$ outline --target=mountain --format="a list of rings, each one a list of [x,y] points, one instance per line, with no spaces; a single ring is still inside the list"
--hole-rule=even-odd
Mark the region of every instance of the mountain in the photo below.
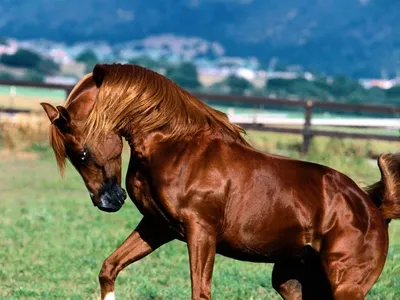
[[[299,64],[332,74],[343,74],[355,76],[379,76],[382,69],[394,73],[400,66],[400,28],[398,22],[400,15],[400,0],[288,0],[284,1],[262,0],[157,0],[150,1],[136,0],[121,0],[117,1],[101,0],[3,0],[0,4],[0,35],[25,39],[43,38],[70,43],[89,40],[103,40],[114,43],[144,38],[151,35],[168,34],[189,37],[199,37],[206,40],[219,42],[224,48],[227,55],[238,56],[256,56],[267,64],[270,58],[276,56],[282,64]]]

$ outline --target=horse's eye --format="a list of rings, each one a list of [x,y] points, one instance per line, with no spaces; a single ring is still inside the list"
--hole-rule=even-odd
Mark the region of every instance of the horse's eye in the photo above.
[[[87,152],[88,151],[84,150],[81,155],[81,159],[83,162],[86,158],[87,156]]]

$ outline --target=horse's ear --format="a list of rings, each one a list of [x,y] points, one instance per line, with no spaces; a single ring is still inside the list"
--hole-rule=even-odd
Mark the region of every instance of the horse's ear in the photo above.
[[[62,118],[63,118],[66,123],[70,123],[71,122],[71,118],[69,113],[66,109],[66,108],[62,106],[58,106],[56,107],[59,113],[59,117]]]
[[[106,72],[106,71],[103,65],[101,64],[96,64],[94,68],[92,73],[93,79],[95,83],[98,88],[102,85]]]
[[[40,103],[47,115],[52,124],[56,125],[62,132],[69,132],[71,127],[71,119],[70,115],[67,110],[63,106],[59,106],[55,107],[48,103]]]
[[[71,118],[69,113],[64,106],[57,106],[58,116],[60,116],[56,119],[55,119],[53,123],[62,131],[60,132],[64,132],[66,133],[70,131],[71,126]]]
[[[43,103],[45,102],[39,104],[43,107],[43,108],[47,115],[51,123],[53,123],[56,118],[58,117],[59,113],[57,109],[55,107],[48,103]]]

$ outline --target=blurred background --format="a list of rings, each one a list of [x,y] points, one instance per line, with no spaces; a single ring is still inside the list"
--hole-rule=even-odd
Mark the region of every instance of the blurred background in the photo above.
[[[48,120],[38,103],[45,101],[55,105],[62,104],[75,83],[99,62],[110,63],[116,62],[138,64],[165,75],[213,107],[227,113],[232,122],[242,125],[247,131],[246,137],[254,147],[266,152],[283,155],[324,164],[342,171],[363,187],[380,179],[376,161],[379,153],[399,151],[400,101],[400,2],[392,0],[289,0],[285,1],[239,0],[129,0],[112,1],[96,0],[2,0],[0,4],[0,262],[0,299],[97,299],[99,294],[97,278],[102,262],[135,227],[141,217],[132,203],[116,214],[105,214],[93,208],[86,190],[78,174],[70,165],[64,179],[60,179],[52,152],[48,145]],[[145,259],[126,269],[117,280],[117,295],[121,299],[188,299],[190,292],[189,267],[185,245],[178,242],[163,247]],[[218,256],[213,279],[213,295],[215,299],[280,299],[270,285],[271,266],[238,262]],[[397,262],[400,258],[400,224],[394,221],[390,225],[390,250],[384,271],[367,299],[400,299],[400,269]],[[124,152],[124,171],[129,154]]]

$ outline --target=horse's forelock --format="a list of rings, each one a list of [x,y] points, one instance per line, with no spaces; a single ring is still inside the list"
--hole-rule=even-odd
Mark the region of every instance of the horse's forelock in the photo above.
[[[50,145],[52,146],[60,173],[61,173],[62,176],[64,174],[66,159],[66,153],[65,142],[64,138],[62,134],[56,126],[56,125],[52,124],[50,128]]]
[[[54,123],[50,125],[50,131],[49,136],[50,144],[54,151],[57,164],[62,176],[64,173],[66,161],[66,149],[65,140],[63,135]],[[92,73],[88,73],[78,81],[78,82],[74,87],[69,94],[65,103],[64,102],[64,107],[68,107],[75,98],[77,98],[79,92],[79,88],[83,85],[82,84],[88,80],[88,78],[92,77]]]

